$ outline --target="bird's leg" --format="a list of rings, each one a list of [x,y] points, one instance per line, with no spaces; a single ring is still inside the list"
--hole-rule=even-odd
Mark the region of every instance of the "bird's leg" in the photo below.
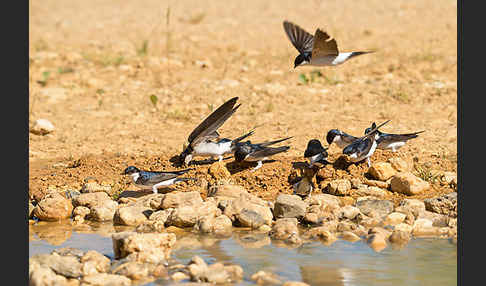
[[[371,167],[371,162],[370,157],[367,157],[368,168],[369,167]]]
[[[223,159],[223,156],[221,155],[218,156],[218,160],[220,163]]]
[[[157,194],[158,192],[157,187],[154,185],[152,188],[154,194]]]
[[[262,161],[258,161],[257,166],[252,169],[251,172],[253,172],[257,170],[262,167]]]

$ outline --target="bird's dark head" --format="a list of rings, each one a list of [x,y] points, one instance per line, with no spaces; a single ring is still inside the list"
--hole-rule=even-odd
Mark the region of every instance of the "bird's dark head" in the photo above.
[[[126,168],[122,174],[125,175],[129,175],[131,174],[140,172],[140,171],[137,167],[133,166],[130,166]]]
[[[310,63],[310,53],[301,53],[295,58],[294,63],[294,68],[299,67],[297,66],[305,65]]]
[[[316,155],[317,152],[321,153],[326,157],[328,156],[328,152],[327,154],[326,148],[323,147],[321,143],[318,139],[313,139],[308,142],[307,147],[304,153],[304,157],[306,157],[306,158],[311,156]]]
[[[240,143],[237,145],[234,151],[234,157],[237,162],[242,162],[251,151],[251,147],[249,141],[245,141],[247,142]]]
[[[340,131],[337,129],[332,129],[328,131],[326,138],[326,140],[329,145],[333,142],[335,137],[339,135],[341,135],[341,131]]]

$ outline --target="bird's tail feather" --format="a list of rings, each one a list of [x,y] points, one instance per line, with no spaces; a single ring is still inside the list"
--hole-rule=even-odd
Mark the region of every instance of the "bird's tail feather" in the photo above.
[[[294,137],[292,135],[291,137],[287,137],[287,138],[280,139],[273,141],[265,142],[257,144],[264,147],[276,144],[292,138]]]

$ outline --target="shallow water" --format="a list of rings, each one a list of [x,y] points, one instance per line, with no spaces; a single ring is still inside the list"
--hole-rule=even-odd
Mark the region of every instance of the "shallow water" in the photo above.
[[[389,246],[380,252],[374,252],[364,241],[352,242],[339,240],[329,245],[316,241],[293,248],[275,241],[271,241],[268,236],[244,231],[235,231],[231,237],[222,239],[189,233],[177,234],[178,239],[171,256],[184,265],[195,255],[199,255],[209,264],[217,261],[236,263],[244,268],[244,280],[237,285],[256,285],[249,277],[261,269],[280,275],[282,281],[302,281],[312,285],[419,285],[457,285],[457,246],[446,239],[421,238],[413,239],[404,247],[400,249]],[[29,256],[40,253],[49,253],[53,250],[64,247],[72,247],[87,251],[94,250],[113,258],[112,242],[110,232],[123,231],[107,225],[106,229],[93,227],[90,231],[72,230],[65,226],[54,225],[54,230],[48,231],[53,227],[45,226],[37,228],[31,227],[29,246]],[[155,281],[144,285],[163,285],[164,282]]]

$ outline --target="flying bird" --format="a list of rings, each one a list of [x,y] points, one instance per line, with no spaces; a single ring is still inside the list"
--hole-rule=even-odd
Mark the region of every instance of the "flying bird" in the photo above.
[[[357,56],[374,52],[372,51],[340,52],[338,50],[337,44],[336,40],[331,38],[327,33],[318,28],[313,36],[300,27],[288,21],[284,21],[283,26],[287,36],[295,48],[298,50],[299,54],[295,59],[294,64],[294,68],[301,65],[322,66],[335,66],[341,64],[350,59]]]
[[[270,146],[289,139],[293,137],[288,137],[286,138],[280,139],[273,141],[269,141],[261,143],[252,144],[251,141],[247,141],[238,143],[235,148],[234,155],[235,161],[240,162],[244,161],[253,162],[257,162],[257,166],[252,169],[252,173],[253,172],[262,167],[262,161],[266,160],[272,156],[279,153],[286,152],[291,146],[269,147]]]
[[[389,122],[391,120],[387,120],[387,121],[372,129],[366,135],[355,140],[350,144],[343,149],[343,154],[348,155],[349,159],[353,162],[359,162],[366,159],[369,167],[371,166],[370,158],[376,150],[378,144],[376,140],[378,140],[379,136],[377,132],[378,128],[379,128]]]
[[[214,111],[192,131],[187,140],[188,144],[187,145],[179,156],[187,166],[190,163],[194,156],[204,156],[213,158],[216,157],[221,161],[224,155],[232,153],[234,151],[236,143],[253,134],[253,131],[239,137],[233,140],[225,138],[215,141],[214,140],[219,138],[220,136],[216,129],[221,127],[233,114],[240,106],[240,104],[235,107],[238,97],[234,97],[223,104]]]
[[[420,131],[411,133],[403,134],[396,134],[384,133],[377,130],[379,137],[377,140],[377,149],[386,150],[391,150],[394,152],[405,145],[408,140],[419,137],[417,135],[426,131],[424,130]],[[365,134],[368,134],[371,130],[376,128],[375,122],[373,122],[371,127],[365,129]]]
[[[193,168],[177,171],[149,171],[141,170],[134,166],[128,166],[122,174],[125,175],[131,175],[135,185],[141,188],[151,187],[154,193],[158,193],[157,189],[158,187],[167,186],[180,182],[191,180],[197,180],[193,178],[179,178],[179,176],[184,174],[194,169]]]
[[[318,139],[313,139],[308,142],[306,149],[304,153],[304,158],[308,159],[309,161],[309,167],[313,167],[315,165],[314,164],[318,166],[322,166],[329,163],[326,159],[328,155],[326,148],[323,147],[321,143]]]
[[[340,130],[336,129],[332,129],[330,130],[329,130],[326,136],[326,140],[330,146],[333,142],[334,143],[340,148],[344,148],[359,138],[346,133]]]

